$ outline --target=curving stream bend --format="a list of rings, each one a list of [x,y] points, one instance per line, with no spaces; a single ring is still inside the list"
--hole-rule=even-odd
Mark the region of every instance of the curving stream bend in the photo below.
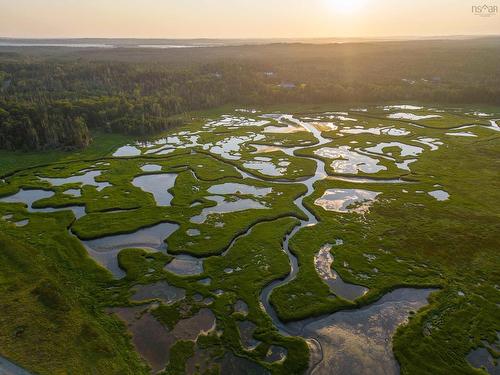
[[[298,261],[296,256],[290,251],[289,244],[291,238],[300,230],[305,227],[316,225],[318,221],[312,212],[307,209],[303,203],[304,199],[314,193],[314,182],[327,178],[327,174],[325,170],[325,165],[323,161],[310,157],[316,164],[316,170],[313,176],[302,182],[307,188],[307,192],[298,198],[293,202],[307,215],[307,220],[301,220],[299,224],[286,236],[283,242],[283,249],[289,258],[290,262],[291,270],[287,277],[283,279],[274,281],[267,285],[261,292],[260,299],[265,310],[281,333],[285,335],[291,335],[290,328],[280,321],[274,309],[271,305],[269,299],[270,295],[274,289],[289,282],[294,279],[298,271]],[[282,118],[301,126],[314,135],[318,142],[315,146],[326,144],[331,141],[322,136],[320,131],[310,124],[296,119],[291,115],[283,115],[277,120],[281,122]],[[311,147],[310,145],[296,148],[301,149]]]

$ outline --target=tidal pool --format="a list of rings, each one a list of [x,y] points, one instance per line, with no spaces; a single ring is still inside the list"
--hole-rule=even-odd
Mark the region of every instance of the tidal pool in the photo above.
[[[348,117],[348,113],[344,112],[344,113],[333,114],[333,115],[328,116],[328,118],[337,120],[342,121],[348,121],[357,122],[358,120],[354,118]]]
[[[474,112],[469,112],[465,114],[475,116],[482,117],[490,117],[494,115],[492,114],[485,113],[483,112],[476,111]]]
[[[64,194],[69,195],[73,197],[81,197],[81,189],[68,189],[63,192]]]
[[[23,227],[29,224],[29,219],[26,219],[22,220],[14,222],[14,225],[18,227]]]
[[[116,314],[121,320],[125,322],[132,337],[132,343],[139,354],[151,367],[154,373],[163,369],[168,362],[169,356],[169,348],[175,343],[168,331],[148,310],[148,306],[136,306],[134,307],[119,307],[107,309],[107,312]]]
[[[398,289],[387,294],[374,304],[355,310],[341,311],[321,319],[309,319],[301,323],[290,323],[293,329],[299,330],[302,337],[311,340],[315,340],[318,344],[315,350],[320,350],[320,354],[312,352],[313,358],[319,358],[319,362],[314,368],[310,369],[310,373],[316,375],[343,374],[376,375],[399,375],[399,366],[392,353],[392,337],[399,326],[406,323],[411,311],[416,311],[427,304],[427,298],[433,290],[429,289]]]
[[[125,307],[111,308],[106,311],[113,313],[126,323],[129,330],[132,336],[132,341],[137,351],[148,363],[151,367],[154,373],[164,369],[170,358],[170,349],[178,340],[196,340],[199,335],[204,334],[215,328],[215,317],[211,310],[204,308],[192,317],[185,319],[179,321],[171,331],[167,330],[161,323],[159,323],[149,311],[148,306],[137,306],[135,307]]]
[[[216,323],[216,317],[210,309],[206,308],[201,308],[198,313],[191,317],[180,321],[177,324],[171,332],[180,340],[194,340],[201,334],[207,333],[215,329]]]
[[[301,147],[287,147],[275,145],[267,145],[251,144],[250,146],[256,150],[252,153],[254,154],[269,153],[279,151],[281,151],[287,155],[292,156],[294,155],[294,151]]]
[[[84,186],[85,185],[95,186],[97,191],[101,191],[105,188],[112,185],[108,182],[97,182],[95,177],[99,177],[102,173],[102,171],[96,170],[92,170],[81,174],[74,175],[69,177],[63,178],[39,177],[42,181],[50,182],[49,183],[54,186],[61,186],[67,184],[79,183]]]
[[[257,120],[252,118],[248,118],[243,116],[238,117],[230,115],[223,115],[220,119],[209,122],[204,125],[205,128],[224,127],[232,127],[236,128],[245,127],[252,127],[256,126],[260,127],[268,124],[271,122],[268,120]]]
[[[198,281],[201,284],[207,286],[211,284],[212,279],[209,277],[202,279]]]
[[[215,143],[215,145],[207,144],[203,145],[203,150],[210,150],[211,153],[217,154],[226,159],[231,160],[237,160],[241,159],[240,149],[242,145],[248,142],[252,142],[259,141],[265,139],[265,137],[263,134],[259,134],[251,133],[250,135],[244,136],[234,136],[226,138]]]
[[[170,236],[173,232],[179,228],[179,225],[170,223],[162,223],[151,227],[142,229],[133,233],[107,236],[92,240],[82,241],[90,256],[107,269],[116,277],[121,277],[125,276],[124,271],[119,267],[117,257],[120,251],[127,248],[141,248],[147,250],[152,250],[157,251],[166,249],[164,240]]]
[[[166,304],[171,304],[177,301],[181,300],[185,298],[185,290],[171,285],[166,281],[160,281],[155,283],[143,285],[143,284],[135,286],[133,289],[134,293],[130,300],[133,302],[140,302],[153,299],[157,299]]]
[[[134,146],[128,145],[119,148],[111,155],[114,157],[128,157],[137,156],[141,155],[141,150]]]
[[[318,156],[330,159],[337,159],[332,162],[331,166],[336,173],[356,174],[360,171],[364,173],[376,173],[388,169],[384,166],[378,164],[379,160],[359,153],[351,150],[350,146],[341,146],[337,148],[327,147],[319,149],[314,152]]]
[[[242,314],[246,316],[248,314],[249,310],[249,308],[247,304],[242,300],[237,300],[234,306],[234,311],[238,313]]]
[[[208,190],[209,193],[218,195],[229,194],[251,195],[255,196],[262,197],[266,196],[272,192],[272,188],[268,187],[259,187],[238,183],[225,183],[222,184],[211,186]]]
[[[417,139],[414,141],[421,143],[430,147],[431,151],[435,151],[439,149],[439,145],[440,146],[444,144],[438,140],[440,139],[432,138],[421,137]]]
[[[334,245],[328,244],[322,246],[314,258],[314,262],[316,270],[321,279],[326,282],[334,294],[348,300],[354,300],[362,296],[368,292],[368,288],[358,285],[344,282],[337,272],[333,270],[332,266],[334,259],[331,250]]]
[[[356,127],[352,128],[344,128],[339,132],[347,134],[362,134],[364,133],[376,135],[404,136],[410,134],[410,132],[404,129],[388,127],[365,128],[361,127]]]
[[[477,135],[471,132],[449,132],[444,134],[451,136],[468,137],[477,137]]]
[[[164,267],[165,270],[178,275],[187,276],[198,275],[203,273],[203,259],[196,258],[185,254],[177,255],[176,254],[175,258]]]
[[[316,199],[315,204],[328,211],[332,211],[342,213],[354,212],[357,213],[364,213],[368,211],[372,203],[380,193],[361,189],[327,189],[321,198]]]
[[[409,110],[420,110],[424,108],[420,106],[410,105],[391,105],[389,106],[384,106],[383,109],[387,111],[390,110],[394,109]]]
[[[203,209],[200,215],[192,217],[190,221],[193,223],[200,224],[204,223],[207,219],[209,215],[229,213],[243,211],[253,209],[268,209],[270,208],[261,203],[255,200],[251,199],[242,199],[236,198],[229,200],[222,196],[210,196],[205,198],[212,201],[217,202],[217,205],[213,207],[208,207]]]
[[[413,146],[406,144],[398,142],[384,142],[372,147],[366,148],[364,149],[368,152],[380,154],[384,154],[384,153],[384,149],[389,148],[399,148],[401,151],[399,155],[403,157],[410,156],[417,156],[423,152],[423,150],[421,147]],[[392,156],[392,153],[385,153],[386,154]]]
[[[253,322],[246,320],[244,321],[238,321],[237,323],[238,329],[243,347],[247,350],[252,350],[256,348],[261,342],[253,337],[253,335],[257,327]]]
[[[411,182],[400,179],[401,178],[395,179],[378,179],[368,178],[349,176],[329,176],[328,179],[329,179],[348,182],[353,183],[357,183],[364,184],[368,183],[373,184],[406,184],[411,183]]]
[[[288,352],[286,348],[280,347],[282,346],[271,345],[266,355],[265,361],[271,363],[285,360],[286,357]]]
[[[440,201],[444,201],[448,200],[450,195],[446,191],[442,190],[436,190],[434,191],[428,192],[429,195],[433,197],[437,200]]]
[[[182,149],[200,146],[199,142],[199,137],[196,133],[200,132],[187,132],[183,131],[174,135],[159,139],[150,144],[146,145],[147,150],[143,153],[146,154],[163,155],[168,154],[173,152],[177,149]]]
[[[146,164],[141,167],[141,170],[145,172],[155,172],[163,170],[161,165],[151,164]]]
[[[66,207],[53,208],[55,207],[50,207],[38,209],[33,209],[33,212],[48,213],[63,211],[68,210],[72,211],[76,219],[78,219],[86,215],[86,210],[85,206],[64,206]]]
[[[301,127],[289,125],[285,126],[270,126],[266,127],[263,131],[265,133],[272,133],[285,134],[294,133],[302,131],[305,131],[305,129]]]
[[[32,208],[33,203],[37,201],[42,199],[49,198],[55,195],[54,191],[50,191],[35,189],[34,190],[28,189],[20,189],[17,193],[9,196],[1,197],[0,202],[9,203],[24,203],[27,207],[28,212],[35,212],[37,209]]]
[[[269,161],[255,160],[254,161],[246,162],[242,165],[248,169],[257,170],[264,175],[277,177],[278,176],[282,176],[286,173],[287,169],[286,167],[277,166],[273,163]]]
[[[37,213],[49,213],[63,211],[68,210],[72,211],[76,219],[80,218],[86,214],[84,206],[72,206],[56,207],[34,208],[32,207],[33,203],[39,200],[52,197],[55,193],[51,191],[39,190],[27,190],[21,189],[19,192],[13,195],[1,198],[0,197],[0,202],[11,203],[24,203],[27,207],[28,212]]]
[[[160,206],[170,206],[171,201],[173,197],[171,193],[170,194],[168,190],[174,187],[177,176],[177,174],[167,173],[163,174],[157,174],[145,175],[134,178],[132,182],[133,185],[140,188],[144,191],[153,195],[157,205]]]
[[[435,118],[440,118],[443,116],[437,115],[417,115],[410,113],[392,113],[387,116],[388,118],[393,119],[400,119],[407,120],[416,121]]]

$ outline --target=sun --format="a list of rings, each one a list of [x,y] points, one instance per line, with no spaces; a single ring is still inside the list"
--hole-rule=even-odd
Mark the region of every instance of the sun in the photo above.
[[[331,10],[336,13],[341,14],[351,14],[356,13],[362,11],[366,4],[366,0],[328,0],[328,4]]]

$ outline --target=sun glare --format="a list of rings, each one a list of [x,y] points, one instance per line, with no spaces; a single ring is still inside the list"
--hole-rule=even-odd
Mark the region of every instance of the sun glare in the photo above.
[[[328,0],[329,8],[334,12],[340,14],[351,14],[356,13],[363,10],[363,9],[366,4],[366,0]]]

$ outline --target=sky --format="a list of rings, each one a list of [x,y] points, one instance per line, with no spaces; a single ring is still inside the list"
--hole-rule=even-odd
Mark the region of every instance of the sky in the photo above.
[[[0,0],[0,37],[51,38],[95,37],[154,38],[299,38],[348,37],[427,36],[500,34],[500,14],[496,13],[489,17],[482,17],[472,13],[472,6],[486,4],[500,6],[500,0],[418,0]]]

